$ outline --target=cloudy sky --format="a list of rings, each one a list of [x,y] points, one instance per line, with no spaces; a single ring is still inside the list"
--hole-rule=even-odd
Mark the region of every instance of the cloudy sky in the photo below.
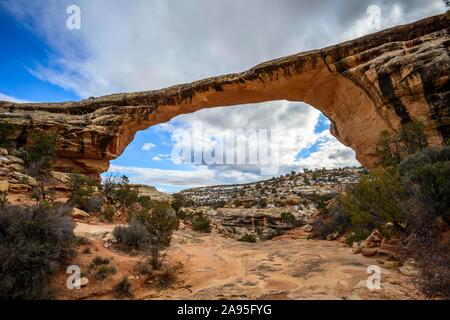
[[[133,0],[0,0],[0,38],[2,45],[0,52],[0,100],[25,101],[57,101],[72,100],[118,92],[155,89],[217,75],[245,70],[263,61],[302,51],[331,45],[389,27],[444,12],[444,6],[440,0],[328,0],[305,1],[299,0]],[[127,174],[133,182],[150,184],[169,192],[193,186],[227,183],[239,183],[269,178],[261,175],[258,165],[176,164],[171,160],[171,151],[178,142],[172,139],[175,131],[181,128],[189,130],[199,121],[209,133],[201,142],[206,146],[214,145],[212,137],[223,136],[226,129],[284,129],[279,145],[279,174],[306,168],[357,165],[353,151],[343,146],[329,134],[329,121],[312,107],[299,102],[277,101],[263,104],[210,109],[174,118],[169,122],[138,133],[121,157],[112,162],[110,172]],[[81,10],[81,29],[68,29],[66,23],[69,15],[66,11],[70,5],[77,5]]]

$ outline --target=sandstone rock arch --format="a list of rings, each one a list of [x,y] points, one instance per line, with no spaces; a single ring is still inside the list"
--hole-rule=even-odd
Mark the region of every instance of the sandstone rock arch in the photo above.
[[[159,123],[166,122],[176,115],[193,112],[205,108],[280,100],[303,101],[322,111],[332,122],[332,134],[345,145],[354,149],[358,160],[367,167],[372,167],[376,159],[374,148],[381,130],[398,131],[401,123],[406,123],[414,118],[424,122],[429,143],[433,146],[441,146],[450,136],[450,112],[449,73],[450,68],[448,18],[444,15],[438,15],[410,24],[393,28],[327,48],[300,53],[263,63],[245,72],[220,76],[159,90],[111,95],[74,102],[54,103],[31,103],[19,104],[8,102],[0,102],[0,123],[8,122],[16,125],[15,139],[18,146],[29,144],[29,133],[33,130],[44,130],[56,132],[61,136],[57,146],[56,169],[62,171],[78,171],[91,174],[98,174],[107,170],[110,160],[118,157],[132,140],[137,131]]]

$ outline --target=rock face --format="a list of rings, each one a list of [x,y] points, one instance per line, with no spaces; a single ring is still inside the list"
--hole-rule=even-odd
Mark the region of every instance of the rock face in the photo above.
[[[354,149],[358,160],[367,167],[372,167],[376,159],[374,147],[381,131],[397,132],[401,124],[417,119],[425,123],[429,145],[440,146],[450,137],[450,108],[449,75],[450,66],[448,21],[445,15],[431,17],[408,25],[400,26],[327,48],[305,52],[263,63],[245,72],[221,76],[153,91],[117,94],[84,100],[79,102],[24,104],[0,102],[0,123],[13,123],[17,129],[12,137],[19,147],[29,143],[30,131],[37,130],[58,133],[60,138],[57,145],[57,159],[55,170],[64,172],[76,170],[82,173],[98,174],[108,169],[109,161],[119,156],[132,140],[136,132],[166,121],[180,114],[189,113],[205,108],[278,100],[303,101],[322,111],[332,122],[332,134],[344,144]]]

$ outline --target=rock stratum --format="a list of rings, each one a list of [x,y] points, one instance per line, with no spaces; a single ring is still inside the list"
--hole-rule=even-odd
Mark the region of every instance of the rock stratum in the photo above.
[[[24,103],[0,102],[0,123],[13,123],[17,129],[11,138],[15,139],[17,147],[30,143],[30,133],[34,130],[58,133],[56,170],[68,172],[76,170],[81,173],[98,174],[108,169],[109,161],[119,156],[132,140],[136,132],[156,124],[166,122],[177,115],[194,112],[204,108],[263,102],[277,100],[301,101],[309,104],[321,111],[331,120],[331,132],[339,141],[355,150],[357,158],[362,164],[370,168],[376,163],[375,146],[381,130],[397,132],[402,124],[417,119],[425,123],[428,141],[431,146],[440,147],[450,137],[449,48],[449,21],[447,15],[438,15],[411,24],[399,26],[330,47],[296,54],[260,64],[244,72],[215,77],[158,90],[116,94],[74,102],[52,103]]]

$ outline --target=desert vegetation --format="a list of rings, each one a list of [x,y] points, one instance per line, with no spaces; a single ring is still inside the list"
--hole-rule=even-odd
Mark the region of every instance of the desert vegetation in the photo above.
[[[64,206],[49,206],[43,204],[30,207],[23,207],[8,205],[0,207],[0,299],[46,299],[52,297],[52,291],[49,285],[50,277],[72,257],[75,238],[73,232],[73,224],[68,213],[68,208]]]
[[[413,258],[419,270],[418,284],[424,293],[430,297],[439,296],[450,297],[449,287],[450,275],[450,258],[448,237],[450,204],[450,147],[445,147],[439,150],[427,148],[427,143],[423,132],[424,126],[418,120],[403,126],[399,134],[394,136],[384,132],[380,135],[378,150],[380,161],[377,168],[362,176],[359,182],[348,192],[339,196],[337,203],[325,213],[332,219],[320,225],[321,235],[326,236],[333,233],[345,234],[348,245],[366,239],[373,229],[378,229],[387,239],[394,234],[404,234],[406,238],[401,249],[401,259]]]

